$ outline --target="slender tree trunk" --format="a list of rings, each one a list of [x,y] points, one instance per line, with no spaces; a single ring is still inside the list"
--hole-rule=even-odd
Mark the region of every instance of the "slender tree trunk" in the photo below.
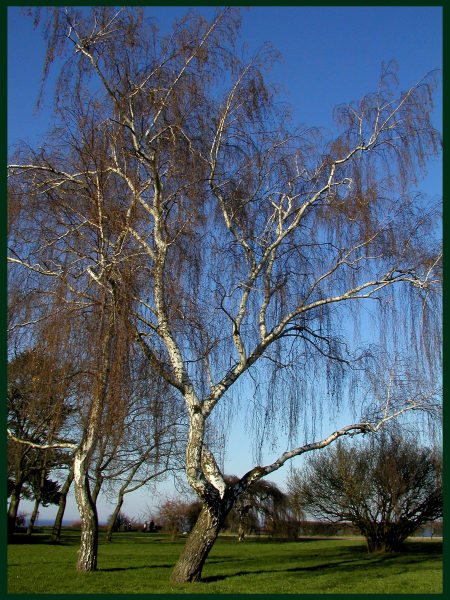
[[[94,488],[91,493],[92,501],[96,504],[99,493],[100,492],[103,481],[103,477],[99,476],[97,476],[95,482]]]
[[[237,541],[241,543],[244,539],[245,535],[245,528],[242,522],[239,522],[238,529],[238,537]]]
[[[112,331],[114,324],[113,312],[111,312],[108,319],[108,326],[101,345],[101,367],[98,373],[98,387],[93,396],[86,436],[75,454],[73,463],[74,473],[75,496],[81,520],[81,534],[80,547],[78,553],[77,570],[83,572],[95,571],[97,566],[98,538],[98,518],[96,505],[92,498],[89,485],[88,470],[90,460],[98,440],[99,426],[106,394],[111,354],[110,343]]]
[[[34,527],[34,524],[36,520],[41,499],[40,495],[38,495],[35,499],[35,503],[33,509],[28,525],[26,534],[29,536],[31,535]]]
[[[60,541],[61,537],[61,532],[62,522],[65,510],[66,505],[67,495],[71,485],[74,478],[74,470],[72,465],[67,478],[62,488],[60,493],[59,506],[55,521],[53,528],[51,539],[53,541]]]
[[[42,492],[47,472],[45,465],[45,458],[44,460],[40,474],[39,487],[35,494],[35,502],[33,510],[28,525],[26,535],[30,536],[33,530],[34,524],[36,520],[38,514],[38,510],[41,500],[42,496]]]
[[[96,570],[97,562],[98,540],[98,520],[96,507],[92,499],[90,492],[86,468],[86,455],[80,456],[81,452],[79,450],[74,460],[74,469],[75,495],[81,519],[81,536],[80,547],[78,552],[77,571],[87,572]]]
[[[249,511],[251,507],[248,504],[238,511],[239,518],[238,523],[238,537],[237,542],[243,542],[245,537],[246,532],[247,516]]]
[[[119,491],[118,498],[118,502],[108,525],[106,536],[106,541],[110,542],[112,538],[112,532],[114,528],[115,521],[120,511],[123,504],[124,495],[127,493],[127,489],[133,478],[139,468],[141,463],[137,463],[133,469],[130,472],[126,480],[122,486]],[[133,489],[136,489],[141,486],[138,486]]]
[[[119,513],[123,504],[123,494],[119,494],[118,502],[115,508],[110,520],[108,524],[106,535],[106,541],[110,542],[112,539],[112,533],[117,516]]]
[[[216,512],[219,514],[213,514],[213,509],[203,506],[197,521],[188,538],[177,563],[171,575],[170,581],[179,583],[194,582],[200,580],[203,566],[206,559],[217,537],[226,515],[220,509]]]

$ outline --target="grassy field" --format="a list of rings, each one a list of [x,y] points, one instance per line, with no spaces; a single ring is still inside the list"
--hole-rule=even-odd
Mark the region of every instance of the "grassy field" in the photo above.
[[[101,532],[99,545],[98,572],[83,574],[75,572],[79,536],[79,532],[65,530],[60,545],[51,544],[46,533],[33,535],[31,543],[25,543],[25,536],[18,536],[18,542],[8,546],[8,593],[17,593],[73,593],[124,594],[143,593],[168,594],[173,593],[242,594],[246,593],[289,594],[355,593],[359,594],[396,593],[434,594],[442,592],[442,541],[410,541],[402,554],[368,556],[362,540],[323,540],[275,541],[263,539],[250,539],[238,545],[235,538],[219,537],[203,569],[203,581],[193,584],[170,584],[168,578],[185,541],[181,538],[173,542],[166,536],[135,533],[116,533],[112,543],[105,543]]]

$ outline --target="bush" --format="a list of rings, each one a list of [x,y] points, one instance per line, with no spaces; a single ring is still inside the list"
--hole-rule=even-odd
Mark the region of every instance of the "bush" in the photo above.
[[[304,510],[319,518],[324,518],[335,523],[350,521],[366,539],[369,552],[396,551],[400,549],[404,541],[422,525],[442,517],[442,460],[440,452],[419,446],[416,440],[384,435],[380,437],[372,436],[369,442],[352,445],[341,443],[310,458],[303,473],[295,472],[291,477],[288,484],[290,491],[302,505]]]

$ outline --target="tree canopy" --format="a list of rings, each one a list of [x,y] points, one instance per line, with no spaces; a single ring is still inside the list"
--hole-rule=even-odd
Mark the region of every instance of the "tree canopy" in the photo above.
[[[414,193],[414,185],[425,169],[428,159],[440,153],[440,135],[430,121],[436,74],[428,73],[405,91],[398,91],[395,62],[383,65],[379,82],[361,100],[338,106],[334,114],[339,133],[326,140],[315,127],[294,127],[267,79],[267,69],[278,56],[268,45],[249,60],[241,53],[238,9],[218,10],[211,22],[190,11],[165,36],[135,8],[95,7],[91,9],[68,7],[47,9],[44,30],[48,48],[43,81],[57,56],[62,58],[54,105],[59,123],[40,149],[21,148],[9,166],[10,195],[19,215],[12,233],[10,266],[24,280],[38,279],[39,297],[56,299],[51,308],[41,302],[30,307],[35,323],[62,309],[91,324],[85,315],[98,314],[97,400],[91,404],[79,462],[87,467],[111,372],[123,363],[114,356],[135,356],[138,349],[147,362],[149,377],[160,378],[183,399],[189,420],[186,448],[186,479],[204,505],[172,577],[174,581],[198,580],[205,559],[229,510],[251,484],[282,466],[290,458],[326,446],[340,437],[380,429],[386,422],[412,410],[433,410],[440,401],[435,373],[440,336],[439,294],[441,282],[440,209]],[[211,421],[225,430],[231,403],[241,410],[245,404],[236,389],[238,381],[254,382],[253,414],[262,439],[273,440],[284,429],[292,446],[269,465],[259,465],[228,485],[207,440]],[[398,343],[422,373],[423,387],[408,396],[374,391],[368,407],[358,394],[370,369],[394,348]],[[321,439],[297,441],[300,428],[353,390],[355,420]],[[363,307],[382,324],[382,352],[353,343],[353,324]],[[351,385],[345,389],[345,374],[351,375]],[[116,385],[117,398],[127,392]]]

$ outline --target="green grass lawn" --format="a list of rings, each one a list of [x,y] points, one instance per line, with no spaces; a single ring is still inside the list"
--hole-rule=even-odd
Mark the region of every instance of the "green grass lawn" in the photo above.
[[[51,544],[47,534],[34,534],[30,543],[25,543],[25,536],[18,536],[18,542],[8,546],[8,593],[21,593],[81,594],[90,593],[121,594],[147,593],[241,594],[245,593],[284,594],[359,593],[410,593],[431,594],[442,593],[442,543],[438,541],[409,541],[403,553],[368,556],[363,541],[342,539],[328,540],[273,541],[268,539],[249,539],[239,545],[235,538],[219,537],[204,566],[202,581],[194,584],[170,584],[168,578],[184,543],[184,539],[173,541],[162,535],[135,533],[116,533],[112,543],[104,543],[104,533],[100,534],[97,572],[82,574],[75,571],[79,533],[65,530],[61,544]]]

